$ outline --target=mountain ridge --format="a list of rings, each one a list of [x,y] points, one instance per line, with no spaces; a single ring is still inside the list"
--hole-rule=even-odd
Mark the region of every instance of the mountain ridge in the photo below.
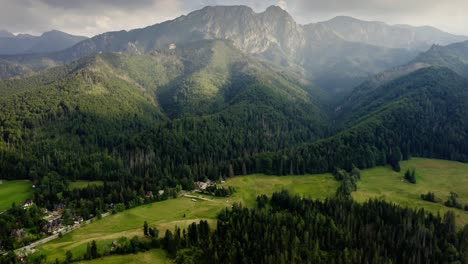
[[[21,34],[15,35],[7,31],[1,31],[4,33],[0,35],[0,55],[10,55],[34,53],[46,53],[59,51],[70,47],[88,38],[86,37],[76,36],[56,30],[52,30],[43,33],[39,36],[35,36],[27,34]]]
[[[346,94],[359,83],[380,72],[406,63],[418,54],[418,49],[392,48],[384,46],[377,46],[362,40],[348,39],[325,22],[305,25],[298,24],[290,14],[279,7],[271,6],[264,11],[257,13],[247,6],[209,6],[171,20],[143,28],[126,31],[107,32],[83,41],[63,51],[49,54],[29,56],[0,56],[3,60],[15,64],[19,64],[33,71],[67,63],[97,52],[120,52],[134,54],[142,54],[176,45],[207,39],[226,39],[232,41],[237,48],[254,56],[292,70],[321,87],[332,98],[341,93]],[[7,77],[15,74],[2,74]],[[380,22],[376,25],[383,25],[389,26]],[[399,31],[408,32],[407,28]],[[341,76],[335,80],[335,76]]]

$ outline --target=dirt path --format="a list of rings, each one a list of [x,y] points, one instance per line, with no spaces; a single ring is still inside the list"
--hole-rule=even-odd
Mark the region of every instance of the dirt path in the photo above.
[[[215,200],[207,199],[209,198],[200,197],[192,195],[191,195],[186,194],[182,196],[184,197],[194,199],[207,201],[212,202],[219,203],[223,203],[223,202]]]

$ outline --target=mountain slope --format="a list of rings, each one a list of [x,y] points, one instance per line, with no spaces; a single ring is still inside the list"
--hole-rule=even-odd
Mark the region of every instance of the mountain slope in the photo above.
[[[4,55],[8,55],[30,53],[42,53],[59,51],[70,47],[81,41],[87,39],[86,37],[76,36],[54,30],[42,34],[41,36],[21,35],[16,36],[8,32],[4,31],[0,36],[0,54]]]
[[[193,176],[214,178],[227,175],[229,165],[239,173],[248,170],[253,164],[229,164],[257,153],[276,150],[321,138],[327,134],[325,116],[316,105],[308,87],[298,82],[289,74],[275,70],[273,66],[258,61],[239,51],[231,44],[224,41],[202,41],[197,46],[179,47],[141,55],[117,54],[99,54],[82,59],[67,66],[53,68],[28,78],[0,81],[0,174],[10,178],[41,177],[53,171],[70,178],[116,180],[118,175],[130,175],[135,179],[151,174],[156,191],[165,177],[173,177],[171,183]]]
[[[447,68],[428,67],[400,78],[347,102],[340,110],[337,121],[344,124],[342,131],[336,135],[326,139],[285,150],[280,152],[260,155],[255,158],[259,160],[268,160],[270,165],[266,170],[263,166],[259,171],[282,175],[292,172],[298,174],[332,171],[336,168],[352,169],[352,167],[367,168],[379,165],[390,164],[398,171],[398,162],[411,156],[430,157],[468,162],[468,121],[465,117],[468,113],[468,81]],[[280,165],[290,163],[290,169]]]

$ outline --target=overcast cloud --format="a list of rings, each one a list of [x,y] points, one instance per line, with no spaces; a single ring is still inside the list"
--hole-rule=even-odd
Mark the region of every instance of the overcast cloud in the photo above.
[[[366,20],[377,20],[387,22],[391,24],[431,25],[452,33],[468,35],[468,0],[256,0],[111,0],[0,0],[0,29],[5,29],[17,33],[17,32],[36,34],[53,29],[64,31],[73,34],[91,36],[108,31],[125,30],[147,26],[180,16],[207,5],[248,5],[258,12],[262,11],[270,5],[278,5],[290,12],[297,21],[302,24],[326,20],[338,15],[347,15]]]

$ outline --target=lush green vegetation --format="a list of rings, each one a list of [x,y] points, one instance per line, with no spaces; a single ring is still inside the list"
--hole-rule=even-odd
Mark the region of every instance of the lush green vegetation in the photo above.
[[[24,208],[20,206],[13,207],[6,211],[0,214],[0,233],[1,251],[8,251],[25,246],[36,240],[37,240],[45,236],[42,231],[42,227],[47,223],[43,218],[44,216],[44,211],[35,205]],[[2,261],[1,257],[0,261]]]
[[[25,180],[11,180],[13,181],[0,180],[2,182],[0,185],[0,212],[11,208],[12,204],[21,205],[28,199],[32,198],[33,194],[32,182]]]
[[[428,214],[423,210],[417,211],[400,207],[381,201],[374,200],[359,204],[348,199],[334,199],[322,201],[314,201],[291,196],[286,190],[280,193],[274,193],[271,199],[264,196],[260,207],[255,209],[246,209],[239,206],[224,210],[218,217],[216,232],[207,235],[203,221],[198,225],[192,226],[185,231],[167,231],[161,244],[178,263],[352,263],[445,263],[466,261],[468,246],[468,226],[457,232],[453,213],[449,213],[443,217]]]
[[[254,207],[257,195],[264,194],[270,195],[276,191],[286,189],[303,196],[314,198],[324,198],[333,196],[338,184],[331,175],[313,175],[277,177],[262,175],[251,175],[229,179],[226,184],[221,185],[226,187],[231,186],[237,190],[231,197],[221,198],[195,194],[211,201],[199,200],[195,202],[190,198],[180,198],[144,205],[109,216],[46,244],[40,247],[40,253],[46,254],[50,262],[56,259],[64,260],[66,251],[70,250],[74,256],[83,256],[86,249],[86,244],[95,240],[100,248],[121,237],[142,236],[142,222],[147,221],[150,227],[155,226],[160,230],[160,234],[164,234],[165,230],[169,229],[173,230],[175,226],[185,227],[193,222],[202,219],[213,219],[209,222],[213,223],[216,216],[221,209],[229,207],[234,203],[240,203]]]
[[[0,82],[0,173],[11,178],[29,178],[39,183],[34,199],[43,206],[51,208],[59,202],[57,194],[62,194],[66,205],[90,214],[96,214],[98,210],[103,211],[106,204],[123,203],[129,208],[142,193],[149,191],[155,193],[166,188],[176,188],[179,184],[185,189],[192,189],[192,181],[206,178],[217,179],[221,176],[231,176],[255,172],[254,156],[258,153],[278,150],[323,137],[326,133],[323,115],[308,94],[308,90],[290,79],[286,73],[277,72],[268,65],[257,61],[236,50],[230,43],[219,41],[208,41],[147,56],[101,54],[82,59],[67,66],[55,68],[25,79]],[[88,191],[68,191],[67,181],[77,180],[106,181],[108,185],[88,187]],[[79,199],[86,199],[84,203],[75,203]],[[99,197],[102,203],[95,203]]]
[[[229,198],[220,198],[201,195],[211,201],[198,200],[194,202],[189,198],[179,198],[137,207],[108,217],[93,223],[42,246],[39,252],[47,255],[49,260],[64,259],[67,250],[71,250],[74,256],[82,256],[86,250],[86,244],[95,239],[100,249],[121,237],[142,236],[142,226],[144,221],[148,221],[149,226],[157,226],[162,237],[167,229],[172,230],[177,226],[184,228],[193,222],[197,222],[201,219],[208,219],[213,229],[215,225],[214,219],[220,210],[231,205],[239,202],[248,207],[255,207],[257,196],[264,194],[269,196],[275,192],[284,189],[306,198],[318,198],[323,199],[334,196],[337,189],[340,185],[330,173],[322,175],[282,176],[252,175],[235,177],[227,180],[225,184],[219,185],[224,187],[233,186],[237,191]],[[428,212],[444,214],[450,210],[454,211],[456,222],[458,227],[468,223],[468,213],[461,210],[446,207],[443,203],[447,200],[451,191],[457,192],[459,196],[458,200],[463,203],[468,203],[468,165],[463,163],[441,160],[415,158],[401,163],[402,172],[397,173],[389,167],[381,167],[360,171],[361,179],[356,182],[358,187],[356,192],[352,193],[353,198],[361,203],[374,198],[382,199],[415,209],[423,208]],[[417,171],[417,184],[412,184],[404,180],[404,172],[413,169]],[[422,201],[419,195],[433,192],[437,198],[437,203]],[[112,256],[103,259],[117,259],[120,257]]]
[[[399,173],[395,172],[388,167],[379,167],[362,171],[362,179],[357,183],[358,187],[356,191],[352,195],[355,200],[361,202],[376,198],[401,205],[417,209],[422,208],[435,214],[439,212],[443,214],[450,210],[454,211],[459,225],[468,224],[468,213],[461,210],[446,207],[444,203],[449,197],[451,191],[457,193],[459,202],[463,204],[468,204],[468,164],[443,160],[412,158],[413,159],[401,163],[402,171]],[[404,179],[404,171],[413,169],[417,171],[417,184],[412,184]],[[435,196],[437,203],[422,200],[420,196],[431,191]]]
[[[135,208],[102,220],[104,231],[81,229],[101,246],[106,240],[137,231],[144,220],[164,231],[164,223],[206,218],[213,219],[219,209],[237,200],[253,207],[258,194],[271,194],[280,187],[305,197],[323,198],[335,195],[346,198],[351,192],[358,202],[390,192],[388,200],[403,205],[425,207],[431,212],[448,210],[444,204],[455,209],[460,223],[467,223],[466,213],[461,210],[467,203],[466,192],[454,186],[452,191],[444,187],[445,177],[434,178],[422,168],[412,168],[407,161],[411,156],[432,157],[468,162],[468,98],[467,81],[452,71],[442,68],[427,68],[346,99],[329,118],[308,87],[277,68],[249,57],[225,41],[202,41],[172,50],[159,50],[146,55],[97,54],[61,67],[57,67],[27,78],[0,82],[0,175],[9,179],[31,179],[37,186],[32,197],[38,205],[51,209],[58,205],[68,207],[67,213],[88,219],[112,208],[114,212]],[[179,199],[165,211],[163,201],[161,215],[151,215],[153,202],[175,197],[183,189],[189,191],[195,189],[194,182],[208,179],[231,179],[218,194],[229,197],[194,202],[189,199]],[[77,254],[86,249],[86,241],[78,245],[74,242],[43,250],[52,256],[63,256],[68,249]],[[375,169],[378,174],[387,175],[384,180],[375,181],[376,175],[357,174],[357,170],[391,164],[394,172],[381,168]],[[436,203],[421,200],[421,194],[433,193]],[[129,222],[122,217],[146,207],[148,213],[139,212],[140,218],[128,215]],[[333,172],[337,182],[329,175],[311,176],[307,174]],[[62,239],[76,240],[74,231]],[[407,180],[417,184],[402,181],[405,170],[409,172]],[[187,211],[191,204],[200,208]],[[258,175],[284,175],[278,178]],[[254,173],[258,176],[238,177]],[[7,226],[13,229],[11,218]],[[106,219],[120,219],[116,223]]]
[[[69,186],[71,190],[72,189],[83,189],[88,187],[89,186],[101,186],[104,184],[103,181],[85,181],[81,180],[79,181],[71,182]]]
[[[322,174],[318,175],[282,176],[281,177],[275,176],[257,175],[241,176],[229,179],[225,185],[234,187],[236,191],[233,196],[228,199],[232,202],[239,202],[248,207],[255,207],[257,196],[264,194],[269,196],[275,192],[284,189],[301,196],[310,198],[323,199],[333,196],[339,184],[336,182],[331,174]]]

